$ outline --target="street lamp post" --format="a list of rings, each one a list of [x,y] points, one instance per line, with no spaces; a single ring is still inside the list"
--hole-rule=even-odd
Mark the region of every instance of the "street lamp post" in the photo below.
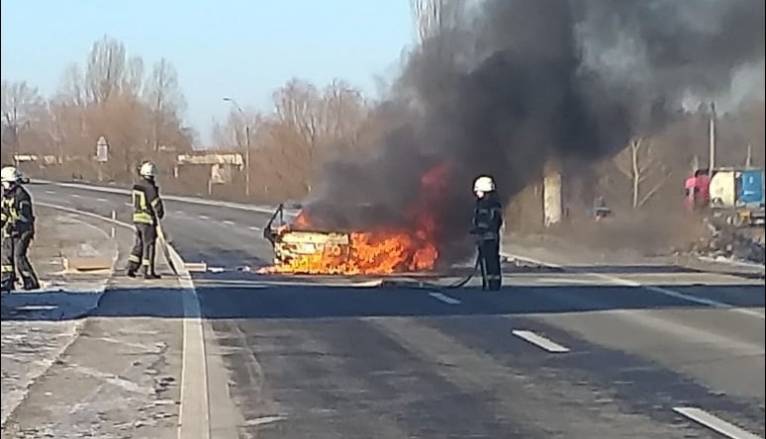
[[[245,123],[245,135],[246,139],[245,164],[246,169],[245,178],[245,194],[249,199],[250,193],[250,169],[251,165],[250,156],[251,145],[250,136],[250,125],[243,110],[237,103],[233,98],[228,97],[224,97],[223,100],[232,104],[242,117]]]

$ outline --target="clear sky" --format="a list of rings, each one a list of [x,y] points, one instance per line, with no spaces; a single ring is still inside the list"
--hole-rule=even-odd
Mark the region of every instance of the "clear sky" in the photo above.
[[[375,75],[389,78],[395,73],[402,51],[411,44],[413,31],[408,0],[132,0],[128,1],[66,0],[2,0],[2,79],[7,80],[26,80],[46,95],[56,90],[65,67],[76,61],[82,68],[92,43],[106,34],[123,42],[129,55],[142,55],[147,71],[154,61],[164,56],[177,67],[180,82],[188,104],[185,120],[200,132],[205,143],[213,118],[223,120],[229,109],[222,96],[234,96],[242,106],[269,109],[271,92],[290,78],[297,76],[321,85],[336,77],[345,79],[369,93],[375,93]]]

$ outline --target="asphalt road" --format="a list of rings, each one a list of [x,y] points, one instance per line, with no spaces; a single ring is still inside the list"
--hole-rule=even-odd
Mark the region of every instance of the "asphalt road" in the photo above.
[[[633,264],[546,270],[508,268],[503,291],[485,294],[472,285],[460,290],[431,291],[412,288],[365,288],[345,279],[264,277],[240,269],[269,263],[271,247],[260,238],[267,214],[168,201],[166,226],[174,246],[187,263],[204,261],[218,271],[193,275],[204,318],[212,437],[311,438],[507,438],[683,438],[764,437],[764,280],[729,274],[714,274],[668,265]],[[37,201],[66,205],[127,220],[130,209],[127,196],[36,184],[32,190]]]

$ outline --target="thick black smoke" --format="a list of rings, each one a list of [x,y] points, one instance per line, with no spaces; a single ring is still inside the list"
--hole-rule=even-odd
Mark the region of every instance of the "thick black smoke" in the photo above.
[[[461,20],[424,41],[410,56],[389,100],[381,105],[376,115],[391,123],[376,158],[363,162],[339,161],[328,166],[311,206],[326,226],[360,228],[407,221],[406,210],[419,201],[420,178],[432,167],[446,162],[451,168],[442,201],[432,206],[441,226],[439,238],[443,253],[453,254],[453,247],[463,243],[471,213],[473,179],[480,174],[493,174],[506,201],[539,175],[546,163],[569,160],[592,161],[615,151],[637,133],[647,134],[660,127],[688,96],[712,97],[726,90],[738,68],[764,59],[764,1],[760,0],[489,0],[467,3]]]

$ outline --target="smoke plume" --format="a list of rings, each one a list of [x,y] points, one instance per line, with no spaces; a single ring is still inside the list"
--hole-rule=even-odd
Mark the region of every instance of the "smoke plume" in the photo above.
[[[589,162],[614,152],[639,132],[644,136],[661,127],[689,95],[708,100],[725,92],[739,69],[764,63],[764,1],[758,0],[490,0],[462,2],[460,18],[443,26],[410,53],[390,96],[375,113],[390,124],[374,159],[362,162],[336,161],[326,168],[310,205],[329,226],[359,228],[407,221],[402,212],[418,202],[422,176],[436,165],[447,165],[449,173],[439,201],[429,205],[437,219],[442,254],[459,255],[472,213],[471,183],[477,175],[488,174],[495,177],[499,192],[506,201],[540,175],[546,163],[574,160]]]

